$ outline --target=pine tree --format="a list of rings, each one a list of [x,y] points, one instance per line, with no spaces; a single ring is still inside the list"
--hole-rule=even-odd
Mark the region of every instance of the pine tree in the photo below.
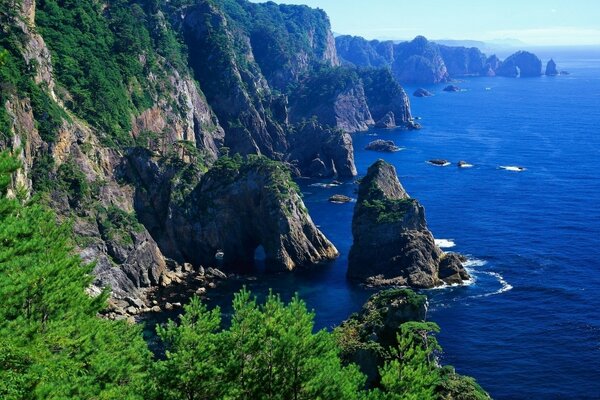
[[[84,265],[74,252],[69,225],[58,223],[56,215],[35,200],[23,202],[7,196],[12,174],[19,165],[7,152],[0,153],[0,277],[0,384],[0,399],[57,399],[61,398],[140,399],[149,359],[149,353],[138,328],[119,322],[102,320],[96,316],[105,306],[106,293],[93,299],[85,291],[91,282],[91,265]]]

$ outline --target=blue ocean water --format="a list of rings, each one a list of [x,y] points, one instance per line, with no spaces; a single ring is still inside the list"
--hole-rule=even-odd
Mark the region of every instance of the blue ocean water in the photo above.
[[[568,76],[521,79],[493,78],[471,78],[457,83],[464,90],[458,93],[442,92],[443,84],[426,87],[436,95],[430,98],[411,98],[413,113],[424,127],[421,131],[373,131],[354,135],[357,167],[361,176],[376,159],[383,158],[394,164],[407,191],[425,206],[428,223],[435,237],[456,245],[450,249],[468,255],[474,282],[468,286],[426,291],[431,306],[428,318],[441,326],[440,342],[444,349],[443,363],[454,365],[458,372],[472,376],[497,399],[600,399],[600,55],[552,54],[560,67],[572,73]],[[270,288],[288,298],[295,291],[315,310],[317,327],[331,328],[358,310],[372,292],[346,281],[347,255],[352,242],[351,221],[354,204],[331,204],[326,199],[336,193],[356,196],[353,181],[334,188],[314,187],[315,181],[301,181],[305,202],[315,222],[342,253],[340,258],[329,265],[292,274],[263,275],[243,283],[256,293],[263,294]],[[405,150],[390,154],[374,153],[363,150],[367,143],[377,138],[392,139]],[[235,281],[212,295],[212,304],[227,304],[241,283]],[[455,163],[462,159],[474,164],[474,168],[436,167],[425,162],[433,158],[445,158]],[[507,171],[499,166],[524,166],[525,172]],[[406,87],[410,94],[416,87]]]

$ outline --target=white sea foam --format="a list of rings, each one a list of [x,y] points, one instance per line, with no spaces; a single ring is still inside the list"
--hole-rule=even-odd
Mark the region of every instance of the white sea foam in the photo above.
[[[447,248],[451,248],[456,246],[455,242],[451,239],[435,239],[435,244],[439,247],[443,249]]]
[[[519,172],[527,171],[526,170],[526,168],[519,166],[500,166],[500,168],[508,171]]]
[[[435,166],[444,167],[451,165],[451,163],[450,162],[442,163],[444,164],[439,164],[428,161],[426,161],[430,164]]]
[[[492,276],[499,282],[501,286],[498,290],[491,292],[473,296],[470,298],[478,298],[487,297],[504,293],[509,291],[513,289],[513,286],[508,283],[501,274],[496,272],[484,271],[479,272],[485,274]]]
[[[464,164],[460,164],[459,167],[462,168],[472,168],[474,165],[473,164],[465,163]]]
[[[487,264],[487,261],[479,259],[474,258],[472,259],[466,259],[468,260],[462,263],[465,268],[481,267]]]
[[[339,184],[331,183],[314,183],[309,185],[311,187],[329,188],[331,188],[339,186]]]

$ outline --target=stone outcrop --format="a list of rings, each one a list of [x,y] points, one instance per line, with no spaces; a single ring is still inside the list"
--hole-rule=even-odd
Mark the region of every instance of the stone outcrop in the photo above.
[[[558,72],[557,66],[554,60],[552,59],[550,59],[547,64],[546,66],[545,73],[546,76],[555,76],[559,75],[559,70]]]
[[[262,246],[266,255],[266,266],[271,270],[291,270],[329,260],[337,256],[337,250],[314,225],[286,168],[280,163],[256,156],[246,162],[238,157],[221,159],[205,175],[195,165],[189,165],[183,171],[171,162],[155,158],[146,150],[138,149],[129,154],[126,170],[127,179],[136,187],[136,208],[139,218],[156,239],[165,254],[180,263],[188,262],[194,265],[214,266],[221,262],[225,268],[242,269],[253,266],[256,248]],[[215,256],[222,251],[222,262]]]
[[[367,150],[382,152],[395,152],[400,150],[400,147],[396,146],[394,142],[390,140],[388,140],[388,141],[379,139],[369,143],[365,148]]]
[[[379,119],[375,125],[376,128],[383,129],[389,129],[394,128],[397,126],[394,113],[390,111],[390,112],[386,113],[381,119]]]
[[[315,121],[309,121],[298,125],[295,131],[289,135],[289,139],[291,146],[291,150],[285,161],[295,169],[297,174],[303,174],[315,177],[328,177],[351,178],[357,174],[354,162],[354,154],[351,136],[346,132],[337,128],[328,128]]]
[[[424,209],[417,200],[410,198],[398,180],[394,167],[380,159],[368,169],[368,173],[361,181],[352,224],[352,230],[354,239],[349,258],[348,277],[375,285],[403,285],[421,288],[429,288],[468,279],[469,275],[456,258],[447,256],[435,243],[434,239],[426,224]]]
[[[414,121],[411,114],[410,103],[408,96],[402,87],[388,69],[377,69],[373,70],[363,70],[359,71],[360,78],[363,82],[368,105],[374,120],[379,122],[386,117],[389,113],[393,113],[395,126],[402,127],[409,129],[417,129],[420,127]]]
[[[344,79],[340,77],[346,72],[339,69],[323,73],[317,72],[303,83],[303,88],[291,98],[290,110],[291,122],[298,123],[315,117],[318,121],[324,125],[341,129],[347,132],[365,131],[374,123],[367,100],[363,84],[357,76],[350,75],[352,79]],[[324,84],[329,90],[322,92]]]
[[[542,72],[542,62],[537,56],[532,53],[524,51],[520,51],[513,54],[503,61],[500,66],[496,71],[496,75],[508,77],[534,77],[541,76]]]
[[[427,90],[423,88],[418,88],[413,94],[413,96],[418,97],[429,97],[433,96],[433,93],[432,93]]]
[[[447,69],[449,76],[453,77],[476,76],[481,75],[484,70],[486,63],[486,56],[478,48],[474,47],[469,48],[465,47],[459,47],[439,45],[439,49]]]
[[[459,92],[461,90],[458,86],[454,85],[447,85],[443,90],[443,91],[450,92]]]

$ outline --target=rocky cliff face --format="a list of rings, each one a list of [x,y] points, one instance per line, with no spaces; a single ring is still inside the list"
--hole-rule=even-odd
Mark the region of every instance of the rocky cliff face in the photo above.
[[[422,288],[429,288],[448,283],[459,283],[469,278],[467,273],[456,256],[444,254],[435,244],[433,237],[426,224],[424,210],[417,200],[410,198],[399,182],[394,167],[380,159],[369,168],[368,172],[361,182],[353,219],[352,228],[354,240],[349,257],[348,277],[377,285],[404,285]]]
[[[541,76],[542,72],[542,62],[537,56],[532,53],[524,51],[520,51],[515,53],[502,62],[496,73],[498,76],[513,77],[532,77]]]
[[[380,68],[387,67],[391,68],[396,79],[402,83],[434,83],[445,82],[453,77],[470,76],[518,76],[541,76],[541,62],[538,69],[537,56],[527,52],[517,52],[502,63],[495,55],[488,58],[479,49],[453,46],[439,45],[420,36],[409,42],[395,43],[391,41],[368,41],[359,37],[341,36],[336,39],[336,44],[340,58],[344,64],[369,68],[375,67]]]
[[[256,248],[262,246],[265,252],[267,267],[272,270],[289,270],[329,260],[337,256],[337,250],[313,224],[287,169],[281,164],[259,156],[252,156],[245,162],[240,156],[222,158],[205,174],[197,165],[189,164],[181,168],[179,161],[161,159],[142,149],[138,149],[130,153],[125,171],[127,178],[136,188],[135,203],[140,219],[156,239],[165,253],[180,263],[188,262],[194,265],[215,266],[219,264],[214,255],[222,250],[224,267],[240,270],[253,265]]]
[[[42,25],[36,26],[36,3],[26,0],[20,9],[0,14],[6,35],[0,38],[0,73],[19,82],[4,82],[0,90],[0,149],[11,148],[21,159],[24,167],[15,175],[15,183],[31,192],[47,193],[48,203],[63,218],[72,218],[80,253],[86,262],[95,262],[95,287],[111,286],[114,299],[130,298],[140,305],[146,294],[184,261],[213,263],[216,250],[225,250],[226,265],[253,261],[249,255],[259,244],[265,248],[270,268],[287,270],[334,258],[338,252],[314,226],[294,188],[281,183],[280,165],[245,167],[232,181],[220,182],[215,172],[205,174],[227,145],[231,153],[264,153],[277,160],[290,162],[298,176],[314,170],[317,176],[355,176],[351,138],[346,133],[318,125],[295,127],[289,124],[287,96],[271,93],[269,80],[291,82],[317,62],[332,66],[338,63],[326,14],[305,8],[281,7],[281,12],[306,30],[299,33],[291,29],[287,34],[303,39],[302,50],[293,57],[265,77],[252,51],[264,43],[243,32],[239,24],[214,2],[199,2],[197,6],[172,10],[174,5],[158,3],[155,8],[127,7],[102,13],[89,1],[54,7],[52,2],[44,2],[38,9]],[[98,103],[82,104],[87,83],[74,73],[90,67],[100,85],[111,85],[125,103],[110,106],[123,115],[114,131],[105,120],[86,119],[100,114],[106,93],[98,93]],[[207,45],[189,50],[195,72],[216,73],[220,78],[214,82],[199,80],[207,86],[204,93],[169,40],[177,27],[191,45],[197,42]],[[107,49],[85,30],[91,26],[121,47],[121,40],[142,40],[119,50]],[[124,38],[124,30],[112,31],[115,18],[124,18],[118,23],[139,34]],[[68,19],[77,14],[88,18],[88,24],[81,27]],[[62,38],[69,35],[79,45],[63,49]],[[81,54],[95,46],[98,53],[86,60]],[[144,13],[145,17],[126,20],[129,12]],[[105,57],[103,71],[94,70],[100,57]],[[296,131],[311,137],[310,143],[299,140]],[[121,69],[114,61],[129,62]],[[142,42],[147,34],[155,41]],[[213,69],[202,69],[207,64],[218,66]],[[216,114],[223,117],[223,127]]]
[[[315,120],[299,124],[289,138],[292,149],[286,160],[296,171],[305,171],[311,176],[323,178],[329,177],[350,178],[357,174],[355,165],[352,140],[349,134],[341,129],[325,127]]]
[[[485,75],[486,57],[480,50],[474,47],[470,48],[462,47],[455,47],[440,45],[439,46],[440,51],[448,72],[449,76],[454,77],[478,75]]]

